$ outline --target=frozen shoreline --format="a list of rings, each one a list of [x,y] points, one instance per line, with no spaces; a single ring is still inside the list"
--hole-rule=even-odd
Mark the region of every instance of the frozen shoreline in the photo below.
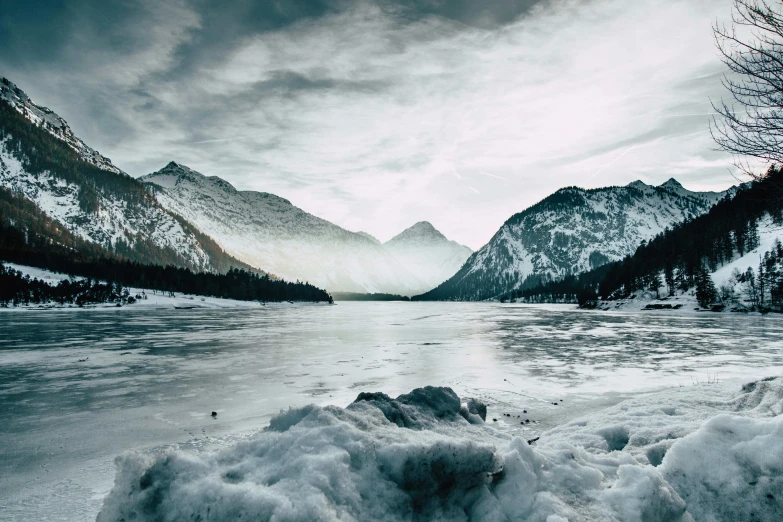
[[[262,303],[258,301],[244,301],[191,294],[179,293],[172,297],[167,295],[162,291],[154,291],[150,289],[127,287],[131,297],[140,294],[147,296],[131,304],[118,306],[114,303],[89,304],[81,307],[74,304],[61,305],[54,303],[0,307],[0,312],[4,311],[89,310],[101,310],[105,311],[115,309],[144,311],[162,309],[256,309],[265,307],[292,306],[288,301]],[[69,275],[29,266],[5,262],[1,263],[30,277],[42,280],[51,285],[57,285],[60,281],[70,279]],[[294,302],[295,305],[326,305],[326,303]],[[77,280],[86,279],[83,277],[72,277]]]

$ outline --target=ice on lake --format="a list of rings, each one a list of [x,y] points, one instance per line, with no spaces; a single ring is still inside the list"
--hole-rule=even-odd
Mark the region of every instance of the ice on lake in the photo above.
[[[682,435],[696,431],[704,422],[723,411],[713,405],[735,399],[742,383],[780,374],[783,367],[783,322],[774,317],[692,314],[584,312],[561,306],[539,307],[482,303],[342,303],[334,307],[292,306],[253,310],[53,311],[0,314],[0,395],[6,420],[0,428],[0,506],[5,520],[94,520],[115,480],[115,457],[130,449],[141,452],[122,461],[129,467],[169,448],[204,459],[205,466],[220,470],[211,451],[224,447],[230,455],[237,442],[250,440],[279,410],[307,405],[346,407],[362,391],[381,391],[393,397],[427,385],[451,387],[461,398],[474,397],[489,404],[488,421],[497,445],[509,452],[515,436],[527,441],[547,432],[547,438],[611,452],[610,441],[628,439],[613,465],[616,474],[626,457],[650,464],[671,447],[627,411],[646,411],[646,394],[654,391],[662,418],[680,410]],[[438,428],[445,437],[489,428],[448,424]],[[624,478],[629,489],[654,479],[646,475]],[[617,511],[610,496],[596,504]],[[583,461],[587,477],[598,467]],[[647,429],[650,442],[638,439]],[[758,425],[758,434],[774,428]],[[521,461],[540,457],[525,453]]]

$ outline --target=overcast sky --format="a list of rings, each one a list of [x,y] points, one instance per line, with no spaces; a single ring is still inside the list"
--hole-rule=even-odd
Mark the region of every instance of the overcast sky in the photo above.
[[[223,177],[239,189],[265,191],[290,199],[295,205],[352,230],[364,230],[384,241],[417,221],[428,220],[448,236],[475,249],[485,244],[507,218],[563,186],[595,187],[626,184],[637,179],[657,185],[674,176],[691,190],[722,190],[734,183],[730,158],[716,151],[709,134],[710,100],[726,97],[719,82],[724,69],[713,46],[711,24],[731,14],[731,0],[455,0],[355,1],[351,0],[211,1],[3,0],[0,4],[0,73],[65,118],[78,135],[132,176],[148,174],[175,160],[205,174]]]

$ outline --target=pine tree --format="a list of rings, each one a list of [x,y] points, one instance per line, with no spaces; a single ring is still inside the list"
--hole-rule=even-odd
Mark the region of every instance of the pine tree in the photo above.
[[[668,296],[675,296],[675,283],[674,270],[673,266],[671,262],[667,261],[664,268],[664,277],[668,292]]]
[[[747,300],[750,301],[752,308],[757,308],[759,304],[758,287],[756,283],[756,278],[753,270],[750,266],[746,272],[743,276],[745,287],[745,292]]]
[[[650,290],[655,291],[656,295],[656,298],[660,298],[659,290],[662,286],[661,278],[659,273],[654,273],[650,279],[649,286]]]
[[[709,272],[705,266],[701,265],[697,270],[695,279],[696,287],[696,298],[700,307],[705,308],[712,304],[716,300],[717,292],[713,281]]]

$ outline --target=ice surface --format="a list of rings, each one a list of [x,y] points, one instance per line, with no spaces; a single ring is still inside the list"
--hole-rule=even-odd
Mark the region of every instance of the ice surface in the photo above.
[[[216,453],[194,455],[172,450],[154,458],[132,453],[119,458],[116,484],[106,500],[97,521],[133,520],[431,520],[620,520],[625,521],[776,520],[783,512],[783,471],[782,382],[768,379],[757,389],[746,390],[736,399],[713,404],[713,409],[734,409],[735,415],[716,415],[694,431],[692,424],[662,411],[666,423],[661,423],[660,407],[678,394],[667,390],[643,402],[621,403],[602,420],[619,422],[636,416],[633,432],[648,430],[634,441],[637,452],[625,452],[633,429],[624,423],[598,429],[608,448],[575,445],[564,428],[540,438],[553,440],[538,447],[480,423],[470,423],[460,415],[460,400],[450,388],[425,387],[393,399],[378,393],[363,393],[347,408],[309,406],[284,412],[273,418],[267,431],[254,439]],[[658,445],[662,432],[672,445],[658,467],[633,456]],[[705,397],[690,396],[694,407],[704,406]]]
[[[0,399],[5,420],[0,426],[0,519],[12,521],[40,520],[73,522],[94,520],[115,478],[114,458],[128,449],[149,458],[168,446],[193,457],[250,438],[283,408],[346,406],[361,392],[382,392],[392,398],[428,384],[451,387],[462,399],[474,398],[487,406],[485,426],[465,422],[461,414],[446,424],[480,431],[500,452],[515,436],[525,441],[540,437],[532,449],[546,452],[560,442],[580,449],[582,454],[661,465],[673,443],[721,413],[758,418],[780,411],[776,398],[760,383],[733,400],[742,385],[768,375],[783,375],[783,322],[776,316],[697,314],[669,315],[611,312],[585,312],[566,306],[531,306],[490,303],[342,303],[336,306],[280,306],[238,310],[125,308],[76,312],[50,310],[0,314]],[[610,452],[602,428],[627,427],[629,443],[620,451]],[[431,429],[396,429],[427,434]],[[573,463],[567,452],[562,454],[564,464]]]

